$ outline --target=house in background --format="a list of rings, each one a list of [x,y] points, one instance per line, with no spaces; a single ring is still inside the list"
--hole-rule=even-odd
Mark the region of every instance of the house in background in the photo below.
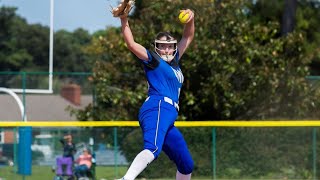
[[[75,109],[82,109],[94,101],[92,95],[82,95],[80,86],[73,84],[68,84],[61,88],[60,94],[25,94],[25,102],[27,121],[75,121],[77,120],[75,116],[71,116],[69,111],[65,109],[69,106]],[[0,93],[0,122],[9,121],[22,121],[22,116],[18,105],[14,98],[9,95],[10,94]],[[12,128],[0,128],[0,144],[9,144],[14,142]],[[18,95],[22,102],[23,101],[23,97],[20,93]]]
[[[25,101],[25,105],[26,111],[27,121],[77,121],[76,117],[70,115],[70,112],[66,108],[70,106],[75,109],[82,109],[89,104],[93,102],[92,95],[82,95],[80,86],[73,84],[69,84],[62,87],[59,94],[26,94],[24,101],[22,94],[18,94],[18,96],[22,102]],[[22,117],[21,112],[17,103],[14,98],[10,95],[5,93],[0,93],[0,122],[9,121],[22,121]],[[15,131],[13,127],[0,127],[0,162],[7,162],[12,161],[13,157],[14,150],[13,149],[15,141],[18,139],[18,134],[15,138]],[[35,142],[38,136],[47,135],[51,133],[49,129],[43,128],[39,128],[38,131],[33,132]]]
[[[69,106],[76,109],[82,109],[94,101],[92,95],[82,95],[80,86],[73,84],[69,84],[61,88],[60,94],[25,94],[25,104],[27,120],[30,121],[73,121],[77,119],[71,116],[69,111],[65,110]],[[22,117],[17,103],[10,95],[2,93],[0,96],[0,121],[22,121]],[[18,95],[22,102],[24,97],[20,94]]]

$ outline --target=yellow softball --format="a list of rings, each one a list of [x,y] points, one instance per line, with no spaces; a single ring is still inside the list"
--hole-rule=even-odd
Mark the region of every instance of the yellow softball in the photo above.
[[[184,11],[180,11],[179,16],[179,21],[184,24],[187,23],[188,20],[190,16],[189,13],[188,13]]]

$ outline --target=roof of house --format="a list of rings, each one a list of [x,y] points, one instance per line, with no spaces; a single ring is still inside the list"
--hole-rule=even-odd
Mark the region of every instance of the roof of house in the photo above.
[[[77,106],[73,104],[58,94],[51,94],[47,95],[47,94],[40,95],[30,94],[26,94],[25,99],[27,120],[30,121],[72,121],[77,119],[73,116],[71,116],[69,111],[66,110],[67,107],[70,106],[76,109],[82,109],[90,103],[92,103],[92,95],[81,95],[81,105]],[[22,121],[22,116],[18,105],[14,98],[7,94],[0,94],[0,121]],[[21,93],[19,96],[22,102],[23,102]]]

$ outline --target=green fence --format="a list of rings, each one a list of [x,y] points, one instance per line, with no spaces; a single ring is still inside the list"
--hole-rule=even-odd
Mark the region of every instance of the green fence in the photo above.
[[[319,151],[319,127],[307,127],[302,125],[298,127],[211,127],[180,127],[195,161],[195,168],[193,174],[193,179],[318,179],[320,175],[318,169],[320,161],[318,157]],[[96,173],[97,179],[112,179],[122,177],[134,157],[142,148],[142,135],[139,127],[82,127],[78,126],[52,127],[32,127],[32,174],[24,176],[17,172],[17,155],[19,150],[17,146],[19,137],[18,132],[18,127],[10,127],[2,126],[0,132],[0,179],[30,179],[34,180],[41,179],[53,179],[55,175],[56,158],[62,155],[62,147],[58,140],[66,133],[72,133],[80,153],[83,147],[89,147],[96,155],[97,160]],[[94,88],[91,82],[91,73],[83,73],[79,72],[71,73],[56,72],[52,73],[52,81],[50,74],[46,72],[0,72],[0,87],[23,90],[18,95],[22,100],[26,109],[28,121],[62,121],[76,121],[76,118],[71,116],[66,107],[83,108],[90,103],[95,103]],[[163,154],[144,171],[139,178],[156,179],[174,179],[176,169],[173,163]],[[6,94],[0,92],[0,103],[4,103],[0,109],[0,121],[22,121],[21,116],[14,101],[5,98],[11,98]],[[29,93],[25,90],[49,90],[44,93]],[[307,77],[311,83],[317,83],[320,77]],[[65,93],[72,91],[72,95]]]
[[[195,168],[193,174],[193,179],[318,179],[319,175],[317,169],[320,162],[317,157],[319,153],[319,132],[319,128],[315,127],[303,127],[188,127],[179,127],[187,142],[195,163]],[[18,133],[17,128],[1,127],[2,136],[13,136],[14,141],[10,143],[4,143],[0,145],[1,153],[0,177],[6,179],[19,179],[23,178],[30,179],[53,179],[55,175],[56,159],[62,155],[62,146],[58,140],[65,134],[69,133],[73,135],[73,142],[76,143],[77,149],[76,158],[84,147],[89,147],[96,156],[96,175],[98,179],[112,179],[121,177],[125,172],[136,154],[139,153],[142,147],[142,136],[140,128],[136,127],[64,127],[32,127],[32,174],[23,176],[17,172],[18,160],[15,155],[19,150],[17,145]],[[149,165],[139,178],[154,179],[174,179],[176,170],[175,166],[163,152],[159,158]],[[199,132],[195,137],[195,132]]]

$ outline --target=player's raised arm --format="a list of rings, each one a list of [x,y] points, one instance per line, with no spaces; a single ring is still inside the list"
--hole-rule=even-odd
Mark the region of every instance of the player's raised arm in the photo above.
[[[123,36],[126,44],[130,51],[135,54],[138,58],[144,60],[148,60],[148,56],[145,47],[135,42],[134,39],[133,34],[129,25],[128,19],[127,17],[132,9],[135,3],[135,0],[121,0],[118,5],[117,7],[111,7],[111,12],[113,15],[113,17],[117,17],[120,18],[121,22]]]
[[[194,37],[195,28],[194,21],[194,13],[192,10],[188,9],[186,10],[182,10],[182,13],[186,13],[185,14],[190,17],[184,22],[183,23],[185,24],[181,40],[180,41],[178,44],[179,55],[179,59],[181,58],[185,51],[188,47],[192,41]]]
[[[121,17],[121,25],[123,36],[124,39],[127,46],[129,50],[133,53],[140,59],[144,60],[148,60],[148,56],[146,50],[146,48],[139,44],[135,42],[131,29],[129,25],[128,18],[126,17]]]

